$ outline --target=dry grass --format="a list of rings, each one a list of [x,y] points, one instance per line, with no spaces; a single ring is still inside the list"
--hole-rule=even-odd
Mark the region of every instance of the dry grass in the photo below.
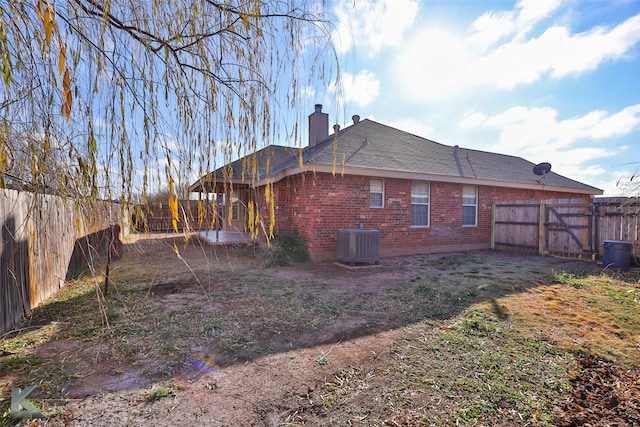
[[[333,381],[325,385],[323,399],[330,421],[338,424],[348,411],[352,420],[364,416],[374,425],[427,426],[480,425],[524,425],[551,426],[573,415],[590,425],[632,424],[639,422],[640,392],[637,387],[640,341],[640,286],[635,279],[613,278],[603,273],[575,275],[575,273],[553,273],[553,284],[532,287],[524,291],[477,303],[453,318],[440,322],[422,322],[406,329],[406,337],[393,345],[377,370],[354,367],[339,372]],[[582,374],[578,360],[582,355],[608,360],[613,368],[598,367],[595,375],[604,385],[603,391],[596,382],[583,385],[593,395],[607,395],[607,400],[591,401],[593,408],[577,405],[572,408],[579,414],[568,414],[560,407]],[[622,418],[604,419],[603,409],[594,405],[602,403],[605,411],[612,412],[608,402],[613,394],[624,405]],[[605,378],[604,368],[622,372],[622,377]],[[630,373],[625,381],[624,372]],[[354,415],[353,408],[360,408]]]
[[[503,313],[507,314],[520,329],[532,336],[546,336],[560,347],[597,355],[617,362],[627,366],[637,367],[640,363],[637,352],[640,348],[640,284],[612,278],[605,274],[598,274],[579,277],[563,272],[555,275],[553,284],[536,287],[521,293],[497,299],[496,303],[500,306]],[[483,304],[484,309],[491,310],[495,305],[490,306]]]
[[[320,345],[375,338],[378,332],[397,331],[394,342],[381,342],[378,350],[349,355],[349,360],[328,350],[318,351],[311,361],[324,375],[323,386],[310,395],[284,411],[279,424],[296,421],[316,425],[348,425],[360,419],[368,425],[457,425],[492,424],[552,425],[560,399],[570,388],[580,354],[603,356],[624,368],[637,369],[640,340],[640,289],[636,278],[604,275],[597,265],[578,261],[481,252],[421,256],[384,260],[382,267],[349,271],[333,264],[308,264],[291,268],[263,269],[263,253],[253,248],[215,248],[178,240],[129,243],[125,256],[112,270],[112,293],[106,300],[100,293],[102,277],[88,277],[71,284],[3,339],[0,349],[0,399],[7,406],[11,387],[38,383],[40,401],[109,392],[109,384],[118,384],[114,389],[156,385],[141,393],[141,400],[157,406],[165,395],[178,400],[184,388],[160,383],[178,375],[188,375],[193,357],[204,354],[222,370],[271,355],[278,356]],[[265,402],[279,394],[277,390],[264,390]],[[159,425],[160,419],[151,417],[150,425]],[[64,404],[51,408],[60,411]]]

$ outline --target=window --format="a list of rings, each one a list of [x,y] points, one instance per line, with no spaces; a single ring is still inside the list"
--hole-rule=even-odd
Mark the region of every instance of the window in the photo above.
[[[477,187],[472,185],[463,185],[463,198],[462,202],[463,208],[463,217],[462,226],[477,226]]]
[[[239,220],[239,213],[240,205],[238,201],[237,201],[233,203],[232,208],[232,215],[231,219],[234,220]]]
[[[384,205],[384,180],[379,178],[370,178],[370,207],[375,208],[382,208]]]
[[[420,181],[413,181],[411,189],[411,226],[429,226],[429,202],[430,186],[428,182]]]
[[[238,193],[234,191],[232,193],[230,198],[231,202],[231,220],[238,220],[239,218],[240,202],[238,197]]]

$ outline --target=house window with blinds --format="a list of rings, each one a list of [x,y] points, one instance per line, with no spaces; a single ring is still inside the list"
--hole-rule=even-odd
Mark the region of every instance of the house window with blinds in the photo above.
[[[370,208],[380,208],[384,207],[384,180],[379,178],[370,178]]]
[[[421,181],[413,181],[411,187],[411,226],[416,227],[429,227],[429,210],[430,188],[429,182]]]
[[[462,225],[468,227],[473,226],[477,226],[477,187],[472,185],[463,185],[463,198],[462,202],[463,208],[463,218]]]

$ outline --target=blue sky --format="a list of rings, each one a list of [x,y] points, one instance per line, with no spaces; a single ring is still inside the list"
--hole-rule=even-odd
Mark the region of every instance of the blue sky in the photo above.
[[[604,196],[622,195],[624,189],[616,182],[632,175],[640,165],[640,0],[567,0],[483,1],[335,0],[328,3],[329,14],[337,21],[333,39],[338,50],[344,90],[317,91],[310,96],[309,113],[313,111],[313,103],[322,103],[332,122],[347,126],[354,113],[445,144],[520,156],[532,162],[551,162],[553,171],[605,190]]]

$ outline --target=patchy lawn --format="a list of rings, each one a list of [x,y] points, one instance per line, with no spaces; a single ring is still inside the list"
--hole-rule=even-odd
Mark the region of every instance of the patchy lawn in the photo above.
[[[61,426],[143,425],[272,426],[304,424],[317,426],[590,425],[639,425],[640,285],[635,272],[604,272],[596,263],[486,251],[424,255],[383,260],[382,265],[353,269],[330,263],[263,269],[264,252],[248,247],[215,248],[193,239],[187,244],[181,239],[137,241],[126,245],[123,259],[112,265],[109,297],[101,298],[103,277],[87,277],[72,283],[4,337],[0,346],[0,399],[4,413],[0,425],[15,425],[8,415],[11,387],[38,385],[32,399],[49,417],[32,425]]]

